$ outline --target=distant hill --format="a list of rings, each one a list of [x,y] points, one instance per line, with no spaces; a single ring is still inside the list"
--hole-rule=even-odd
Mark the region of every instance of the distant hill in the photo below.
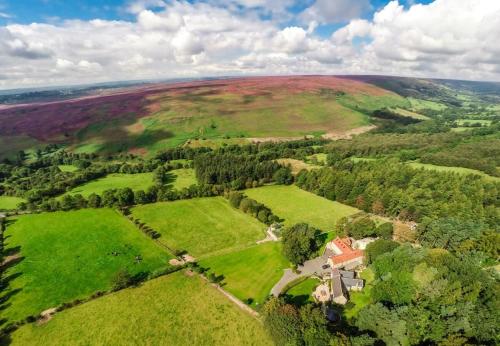
[[[62,93],[56,90],[46,90],[48,99],[32,91],[18,99],[27,101],[31,98],[36,101],[28,104],[0,105],[0,156],[12,155],[19,150],[30,150],[52,143],[56,143],[76,152],[130,152],[140,154],[149,154],[168,147],[187,144],[194,145],[217,145],[221,143],[239,143],[249,140],[292,139],[307,136],[322,136],[337,138],[370,129],[375,120],[372,116],[374,112],[383,109],[391,109],[404,116],[419,117],[419,109],[430,107],[440,108],[459,105],[464,93],[471,93],[470,89],[482,89],[481,97],[494,99],[496,86],[485,86],[468,82],[439,81],[422,79],[373,76],[287,76],[220,79],[171,83],[144,84],[134,86],[110,85],[103,89],[92,87],[67,94],[67,99],[52,99],[52,94]]]

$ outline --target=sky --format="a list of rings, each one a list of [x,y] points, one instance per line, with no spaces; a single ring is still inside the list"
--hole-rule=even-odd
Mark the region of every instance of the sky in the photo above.
[[[373,74],[441,78],[500,81],[500,0],[219,0],[0,0],[0,89],[94,83],[125,80],[139,80],[219,76],[313,74]]]

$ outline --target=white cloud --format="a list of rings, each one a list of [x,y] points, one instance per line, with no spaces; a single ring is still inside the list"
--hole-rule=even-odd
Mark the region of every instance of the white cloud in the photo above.
[[[371,6],[369,0],[316,0],[314,4],[305,10],[302,14],[302,18],[307,21],[315,20],[321,23],[333,23],[344,22],[355,18],[359,18],[361,15],[370,10]]]
[[[82,20],[60,21],[51,24],[7,25],[0,28],[0,88],[55,84],[84,83],[114,80],[220,75],[309,73],[344,74],[389,74],[500,80],[500,46],[497,42],[500,35],[500,1],[478,0],[437,0],[427,5],[417,4],[405,9],[396,1],[391,2],[374,14],[372,20],[355,18],[328,37],[320,37],[315,32],[317,24],[335,15],[325,10],[322,17],[310,21],[308,26],[280,25],[273,19],[263,19],[253,11],[245,11],[241,8],[261,8],[265,11],[285,11],[291,0],[280,0],[275,3],[261,0],[208,0],[196,3],[184,1],[170,0],[166,1],[143,1],[129,5],[129,10],[135,14],[134,21]],[[321,5],[321,1],[316,1],[308,11]],[[302,13],[295,23],[304,18]]]

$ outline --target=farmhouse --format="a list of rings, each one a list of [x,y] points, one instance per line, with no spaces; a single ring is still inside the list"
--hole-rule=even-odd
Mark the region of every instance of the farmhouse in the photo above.
[[[331,268],[342,268],[351,269],[363,264],[364,255],[363,250],[359,249],[354,249],[353,246],[354,240],[350,238],[340,238],[338,237],[333,240],[327,244],[327,250],[333,254],[329,257],[327,262]]]
[[[364,283],[362,279],[355,279],[355,273],[351,271],[342,271],[333,267],[331,277],[331,289],[332,301],[337,304],[343,305],[347,303],[348,299],[347,292],[350,291],[358,291],[364,288]]]

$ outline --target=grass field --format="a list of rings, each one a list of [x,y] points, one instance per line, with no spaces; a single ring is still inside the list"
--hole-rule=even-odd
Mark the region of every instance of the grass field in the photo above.
[[[72,165],[58,165],[59,169],[63,172],[74,172],[78,170],[78,168],[76,166]]]
[[[402,116],[420,120],[426,120],[430,119],[428,117],[418,113],[401,108],[395,108],[390,110]]]
[[[161,234],[161,241],[178,250],[185,250],[197,258],[206,257],[220,251],[228,251],[246,246],[264,238],[265,225],[260,223],[254,218],[230,206],[228,202],[222,197],[203,198],[151,204],[136,207],[132,209],[133,215],[150,226]]]
[[[0,210],[11,210],[16,209],[18,204],[26,201],[22,198],[10,196],[0,196]]]
[[[417,111],[425,109],[435,110],[439,111],[447,108],[447,106],[441,103],[429,100],[418,99],[410,97],[408,99],[411,105],[411,108]]]
[[[283,165],[287,165],[286,166],[290,165],[291,166],[292,174],[298,174],[301,170],[305,169],[308,170],[321,168],[321,166],[310,164],[300,160],[295,159],[285,158],[286,159],[281,159],[275,160],[278,162]]]
[[[262,244],[253,246],[240,251],[209,258],[200,262],[201,266],[218,275],[224,275],[224,288],[243,301],[251,300],[253,306],[261,304],[270,293],[272,288],[279,280],[283,274],[283,270],[289,266],[289,262],[282,256],[281,244],[276,242],[268,242]]]
[[[74,188],[67,193],[72,195],[79,194],[87,198],[90,194],[95,193],[101,195],[105,190],[125,188],[128,187],[135,191],[138,190],[146,190],[153,185],[153,173],[123,174],[118,173],[114,174],[110,174],[105,177],[95,180]]]
[[[303,190],[295,186],[267,186],[259,188],[245,190],[245,194],[269,207],[278,216],[285,219],[285,225],[288,226],[301,222],[306,222],[324,231],[331,231],[336,223],[340,218],[358,213],[358,209],[333,201],[328,200],[324,198]]]
[[[297,305],[302,305],[307,303],[314,302],[314,299],[312,295],[313,291],[319,284],[320,280],[316,278],[308,278],[305,280],[300,282],[296,285],[292,287],[287,291],[285,293],[292,302]]]
[[[59,313],[49,323],[39,326],[32,324],[22,327],[12,334],[12,345],[192,345],[222,345],[233,346],[248,345],[263,346],[272,344],[261,323],[237,307],[207,283],[197,276],[187,277],[182,271],[147,282],[138,288],[130,288]]]
[[[8,286],[4,296],[8,297],[2,316],[10,321],[18,320],[30,315],[36,315],[44,310],[78,298],[84,298],[96,291],[110,289],[112,277],[120,270],[126,269],[132,274],[150,271],[168,266],[168,260],[172,258],[162,249],[143,234],[129,221],[115,211],[108,209],[86,209],[78,211],[47,213],[19,216],[6,230],[5,253],[19,256],[4,273]],[[135,260],[140,254],[142,261]]]
[[[173,182],[167,182],[167,184],[171,184],[172,187],[177,190],[181,190],[188,187],[192,185],[196,185],[197,183],[194,170],[192,169],[179,169],[173,170],[168,172],[170,177],[169,180]]]
[[[422,168],[442,172],[452,172],[466,175],[470,174],[479,175],[489,180],[496,181],[500,181],[500,178],[492,176],[477,170],[467,168],[459,167],[437,166],[439,165],[428,164],[416,162],[411,162],[407,164],[416,169]]]
[[[325,153],[317,153],[319,154],[315,154],[308,156],[307,157],[308,162],[314,158],[316,158],[317,162],[326,164],[327,160],[327,154]]]

